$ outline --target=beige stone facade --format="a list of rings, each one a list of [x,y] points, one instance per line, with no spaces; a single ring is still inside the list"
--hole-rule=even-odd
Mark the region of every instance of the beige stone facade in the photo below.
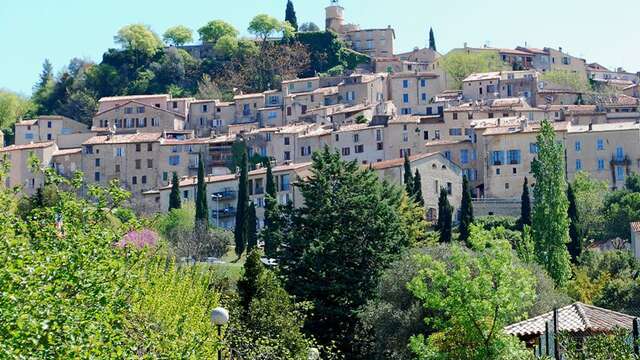
[[[184,128],[185,116],[175,112],[143,103],[136,100],[130,100],[101,112],[99,112],[94,116],[92,130],[99,131],[118,129],[134,129],[140,132],[161,132],[165,130],[180,130]]]
[[[87,138],[93,135],[89,130],[88,126],[74,120],[61,116],[40,116],[36,119],[19,121],[15,125],[15,145],[22,145],[34,142],[38,142],[55,141],[59,147],[64,148],[77,147]]]
[[[8,161],[9,171],[6,177],[3,185],[9,188],[18,187],[21,189],[21,193],[27,195],[33,195],[37,189],[44,185],[44,178],[42,174],[38,172],[32,172],[30,166],[30,159],[33,157],[39,161],[41,167],[49,167],[53,156],[59,150],[54,141],[48,141],[44,142],[34,143],[19,145],[11,145],[6,147],[0,148],[0,162]]]

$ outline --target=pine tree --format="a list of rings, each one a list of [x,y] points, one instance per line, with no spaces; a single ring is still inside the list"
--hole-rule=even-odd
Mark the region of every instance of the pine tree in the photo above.
[[[414,183],[412,175],[411,167],[410,162],[408,155],[405,154],[404,159],[404,181],[405,187],[407,194],[409,197],[413,197]]]
[[[415,174],[413,178],[413,185],[412,189],[413,199],[416,203],[424,207],[424,199],[422,191],[421,178],[421,176],[418,170],[419,169],[416,169]]]
[[[247,218],[247,251],[251,251],[253,249],[257,247],[257,225],[256,210],[255,205],[253,201],[251,201],[248,207]]]
[[[521,198],[521,215],[518,224],[521,231],[525,225],[531,226],[531,208],[530,197],[529,193],[528,180],[525,176],[524,180]]]
[[[172,180],[172,184],[170,196],[169,201],[169,212],[173,209],[177,209],[181,208],[181,200],[179,186],[179,180],[176,172],[173,172]]]
[[[264,214],[264,227],[261,234],[264,246],[265,255],[270,258],[276,258],[278,249],[282,240],[282,234],[280,230],[280,224],[281,210],[277,200],[277,191],[275,182],[272,171],[271,163],[267,161],[266,182],[265,211]]]
[[[441,188],[439,197],[438,206],[438,220],[436,228],[440,234],[440,242],[451,242],[452,222],[452,217],[453,209],[448,200],[448,194],[446,189]]]
[[[430,28],[429,35],[429,48],[433,50],[433,51],[437,51],[436,46],[435,38],[434,33],[432,28]]]
[[[563,145],[556,141],[554,128],[548,120],[544,120],[537,138],[538,150],[537,156],[532,165],[532,169],[536,182],[534,189],[534,195],[535,201],[533,209],[532,228],[535,248],[538,261],[547,271],[557,286],[565,286],[571,275],[570,257],[567,247],[569,238],[568,200],[567,200],[565,176],[564,153]]]
[[[568,217],[570,222],[569,227],[569,232],[570,242],[568,246],[568,250],[574,263],[580,255],[582,251],[582,240],[578,230],[579,216],[577,208],[575,194],[572,186],[569,182],[567,190],[568,210]]]
[[[291,24],[297,33],[298,30],[298,26],[297,19],[293,4],[291,0],[288,0],[286,7],[285,20]]]
[[[465,175],[463,178],[463,184],[461,204],[460,223],[459,227],[460,237],[460,241],[467,243],[470,233],[470,227],[474,220],[473,213],[473,209],[471,191],[468,180]]]
[[[260,276],[264,271],[264,266],[261,261],[259,252],[257,249],[250,250],[243,267],[244,271],[241,277],[237,282],[238,294],[240,299],[240,303],[245,314],[248,310],[251,302],[258,292],[258,285],[257,283]]]
[[[204,165],[204,155],[200,153],[198,164],[197,182],[196,201],[196,211],[195,216],[196,226],[206,229],[208,228],[209,222],[207,199],[206,185]]]
[[[234,233],[235,245],[235,252],[239,259],[241,257],[247,245],[247,235],[248,237],[247,224],[248,196],[248,157],[245,144],[243,143],[240,165],[240,174],[238,186],[238,193],[236,213]]]

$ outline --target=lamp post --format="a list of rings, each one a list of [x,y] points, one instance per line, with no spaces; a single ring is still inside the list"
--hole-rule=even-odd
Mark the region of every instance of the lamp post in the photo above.
[[[221,327],[226,324],[229,320],[229,314],[227,309],[220,307],[216,307],[218,308],[213,309],[211,313],[211,321],[213,325],[217,326],[219,340],[222,342],[222,338]],[[219,347],[218,352],[218,360],[222,360],[222,347]]]
[[[212,199],[216,201],[216,227],[220,228],[219,223],[219,203],[220,199],[224,196],[222,194],[214,193],[212,194],[211,195]]]

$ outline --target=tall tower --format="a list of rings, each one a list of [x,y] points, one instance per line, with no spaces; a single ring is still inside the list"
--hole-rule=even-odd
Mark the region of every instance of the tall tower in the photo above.
[[[343,11],[344,13],[344,8],[339,5],[337,0],[331,0],[331,5],[325,8],[326,16],[325,29],[333,31],[339,34],[341,33],[344,22]]]

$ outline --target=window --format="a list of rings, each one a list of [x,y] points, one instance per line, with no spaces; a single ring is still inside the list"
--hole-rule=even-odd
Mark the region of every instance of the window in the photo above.
[[[408,103],[409,101],[409,95],[407,94],[403,94],[403,103]]]
[[[135,169],[139,169],[137,170],[141,169],[141,159],[136,159],[135,162]]]
[[[463,164],[467,164],[469,161],[469,153],[467,149],[461,149],[460,152],[460,162]]]
[[[136,152],[140,152],[141,150],[141,144],[137,143],[136,145],[135,143],[135,150]]]
[[[579,140],[575,142],[575,150],[576,152],[580,152],[581,150],[581,140],[580,142]]]
[[[533,154],[534,154],[538,153],[538,147],[537,143],[530,143],[529,146],[529,152]]]
[[[496,175],[500,175],[501,173],[501,169],[500,168],[496,168]]]
[[[151,123],[153,127],[157,127],[161,124],[159,124],[159,119],[153,118],[151,118]]]
[[[284,145],[290,145],[290,138],[288,137],[284,137]]]
[[[461,136],[462,134],[462,129],[460,128],[450,128],[449,131],[449,135],[452,136]]]
[[[295,88],[295,84],[293,83],[289,83],[288,86],[289,91],[293,91]]]
[[[178,104],[177,101],[173,101],[172,106],[174,109],[178,108]]]
[[[429,138],[429,132],[425,130],[424,132],[423,130],[423,140],[428,140]]]
[[[459,113],[455,112],[452,114],[453,120],[457,120],[458,118],[458,114]]]
[[[116,147],[114,151],[115,151],[115,156],[118,157],[123,157],[124,155],[124,148],[120,147]]]
[[[146,184],[147,182],[147,176],[145,175],[144,174],[141,178],[141,182],[142,184]]]
[[[505,189],[507,189],[508,191],[509,187],[509,183],[505,183],[504,187],[505,185]]]
[[[289,105],[289,107],[287,107],[287,116],[291,116],[292,114],[292,109]]]
[[[53,122],[49,121],[47,123],[47,128],[52,128],[52,123]]]
[[[342,156],[346,156],[350,155],[350,148],[348,147],[343,147],[341,150],[341,152]]]
[[[137,185],[137,176],[133,176],[132,179],[132,185]]]
[[[127,107],[124,109],[124,113],[127,114],[132,114],[133,112],[133,108],[129,107]]]
[[[301,150],[301,156],[307,156],[311,154],[311,147],[309,146],[304,146],[300,148]]]
[[[504,152],[502,151],[493,151],[492,154],[492,165],[503,165],[504,161]]]
[[[512,168],[512,172],[513,174],[517,174],[517,168],[513,167],[515,168]]]
[[[446,185],[447,190],[447,194],[450,195],[452,194],[452,184],[451,182],[447,182]]]
[[[604,144],[604,140],[600,138],[598,138],[596,142],[596,149],[599,150],[604,150],[605,148]]]
[[[101,176],[100,172],[95,172],[94,175],[94,181],[99,182],[100,180],[100,174]]]
[[[120,173],[120,164],[115,164],[115,171],[116,173]]]
[[[291,151],[285,151],[283,155],[285,161],[290,160],[291,160]]]
[[[383,142],[378,142],[377,145],[377,150],[383,150],[384,147]]]
[[[408,132],[404,131],[406,132],[403,132],[403,142],[408,142]]]
[[[289,175],[287,174],[281,176],[280,187],[280,191],[288,191],[290,188],[290,184]]]
[[[274,111],[270,111],[268,114],[268,119],[275,119],[277,117],[277,113]]]
[[[406,79],[402,81],[402,84],[403,88],[406,88],[404,89],[408,88],[409,84],[409,80],[406,80]]]
[[[425,79],[420,79],[420,86],[422,87],[426,87],[427,85],[427,80]]]
[[[354,143],[358,143],[359,141],[359,134],[353,134],[353,141]]]
[[[422,101],[426,101],[427,99],[427,94],[425,93],[421,93],[421,99]]]
[[[145,110],[144,106],[139,106],[141,107],[137,107],[137,112],[140,113],[144,113],[145,111]]]
[[[355,91],[347,91],[346,94],[346,101],[354,101],[355,99]]]
[[[207,104],[203,104],[202,107],[202,112],[204,113],[208,112],[208,106]]]
[[[471,113],[468,113],[468,120],[472,120],[473,118],[473,113],[469,112]]]
[[[509,164],[515,165],[516,164],[520,164],[520,150],[516,150],[509,150],[508,153],[508,160]]]
[[[153,159],[147,159],[147,168],[153,168]]]
[[[578,171],[582,169],[582,164],[581,159],[576,159],[575,163],[575,167],[576,171]]]
[[[335,134],[335,141],[339,141],[340,140],[339,135],[340,134]]]
[[[440,138],[440,130],[434,130],[434,138],[435,140],[439,140]]]
[[[376,129],[376,141],[382,141],[382,131],[380,129]]]
[[[404,115],[410,115],[412,113],[411,108],[401,108],[401,114]]]
[[[364,145],[360,144],[361,145],[356,145],[355,148],[355,153],[363,153],[364,151]]]
[[[184,190],[183,193],[183,197],[184,199],[188,199],[189,197],[189,190]]]
[[[598,159],[597,162],[597,167],[598,171],[603,171],[605,167],[605,160],[603,159]]]
[[[25,139],[28,140],[32,140],[33,138],[33,134],[31,133],[26,133],[25,135]]]
[[[488,118],[494,118],[494,113],[493,112],[489,112],[488,114]]]
[[[313,82],[309,81],[307,83],[307,89],[312,89],[312,83]]]
[[[152,143],[148,143],[147,146],[147,151],[150,152],[153,150],[153,145]]]
[[[178,155],[173,155],[169,157],[168,161],[170,166],[176,166],[180,164],[180,156]]]
[[[163,172],[162,177],[163,181],[168,181],[168,172],[164,171],[166,172]]]
[[[100,167],[100,158],[96,158],[95,161],[95,167]]]
[[[621,161],[619,160],[623,160],[624,156],[624,151],[622,146],[617,146],[616,149],[616,160]]]
[[[624,179],[624,167],[622,166],[616,166],[616,181],[623,181]]]
[[[48,133],[47,136],[47,140],[52,140],[52,134]]]
[[[411,156],[411,150],[409,149],[400,149],[400,157]]]
[[[447,150],[445,152],[444,150],[444,155],[446,159],[451,160],[451,151]]]

